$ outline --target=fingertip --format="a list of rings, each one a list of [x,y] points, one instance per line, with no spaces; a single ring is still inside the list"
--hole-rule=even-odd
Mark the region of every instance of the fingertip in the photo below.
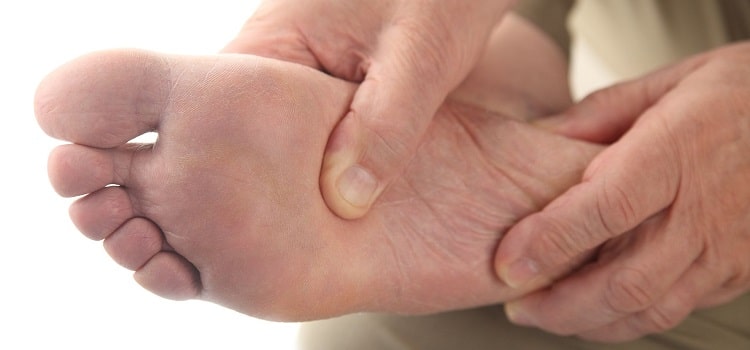
[[[528,312],[524,309],[523,304],[519,301],[513,301],[511,302],[506,302],[504,305],[504,309],[506,316],[510,322],[516,325],[521,326],[529,327],[535,325],[531,317]]]
[[[525,287],[538,277],[540,271],[539,268],[539,264],[534,260],[527,258],[521,258],[506,264],[502,264],[499,271],[501,280],[502,280],[509,286],[513,288],[518,289]]]
[[[338,195],[345,204],[355,210],[350,211],[363,211],[362,214],[367,211],[376,197],[377,197],[378,181],[370,171],[358,165],[352,165],[342,172],[337,178],[335,185]]]
[[[524,251],[528,234],[524,231],[525,224],[529,217],[527,217],[514,225],[502,236],[495,251],[494,264],[495,273],[498,278],[512,288],[517,288],[516,284],[512,282],[508,283],[508,277],[511,264],[523,257],[521,255]]]
[[[350,166],[337,164],[330,167],[321,175],[321,186],[324,199],[331,210],[337,215],[345,219],[355,219],[363,217],[369,210],[372,204],[377,198],[379,194],[379,186],[378,181],[370,171],[363,167],[355,164]],[[336,162],[335,157],[331,157],[335,159],[329,162]]]
[[[363,152],[361,138],[359,134],[358,122],[351,111],[339,123],[332,133],[327,146],[321,171],[320,185],[323,197],[330,210],[340,217],[346,219],[356,219],[364,216],[382,191],[381,183],[371,170],[357,163],[360,159]]]
[[[550,285],[554,280],[541,272],[540,264],[535,260],[524,257],[510,262],[496,262],[495,267],[498,278],[505,284],[521,293],[525,293],[539,289]]]
[[[537,248],[540,232],[533,215],[523,220],[510,229],[502,239],[496,251],[494,266],[497,277],[508,286],[523,292],[535,290],[549,285],[554,280],[548,275],[548,271],[544,269],[546,261],[543,256],[539,256],[539,252]]]

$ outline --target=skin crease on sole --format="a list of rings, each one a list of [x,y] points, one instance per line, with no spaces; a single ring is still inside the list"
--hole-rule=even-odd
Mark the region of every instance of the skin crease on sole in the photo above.
[[[332,214],[322,199],[318,181],[327,137],[347,108],[355,86],[302,66],[246,55],[177,56],[130,50],[99,52],[76,59],[50,74],[38,87],[35,104],[38,123],[50,136],[72,142],[51,152],[48,173],[54,188],[63,196],[87,195],[71,205],[71,219],[88,238],[103,239],[106,251],[120,264],[135,271],[135,279],[147,289],[168,299],[205,299],[259,318],[295,321],[315,319],[360,311],[427,313],[501,302],[525,292],[508,288],[498,280],[492,268],[494,250],[503,232],[522,217],[536,211],[579,180],[584,167],[600,147],[554,135],[508,114],[531,115],[564,107],[568,91],[541,79],[524,81],[521,88],[509,88],[524,70],[539,72],[552,66],[513,55],[541,56],[539,52],[511,51],[518,42],[505,40],[509,72],[497,81],[484,81],[485,60],[438,111],[416,155],[397,182],[388,188],[365,218],[347,221]],[[155,144],[128,144],[129,140],[150,130],[159,133]],[[534,34],[516,24],[495,36],[517,34],[519,42]],[[496,98],[473,94],[473,90],[498,92]],[[540,104],[538,96],[558,96]]]

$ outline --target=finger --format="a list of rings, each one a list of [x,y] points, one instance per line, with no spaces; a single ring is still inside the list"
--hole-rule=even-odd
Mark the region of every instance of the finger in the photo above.
[[[632,340],[650,334],[665,332],[679,325],[699,305],[700,300],[720,287],[723,282],[723,276],[698,260],[682,275],[677,283],[655,303],[651,307],[599,328],[579,334],[582,338],[594,341],[621,342]]]
[[[586,170],[581,183],[573,187],[552,202],[540,212],[524,218],[507,232],[496,251],[495,264],[496,271],[501,279],[511,286],[517,288],[536,288],[546,284],[577,266],[591,251],[605,241],[632,229],[673,202],[679,186],[681,173],[678,153],[667,130],[661,124],[660,114],[665,113],[656,107],[647,111],[632,132],[597,156]]]
[[[664,95],[675,87],[683,77],[699,67],[705,60],[704,56],[697,56],[678,65],[659,70],[644,77],[615,85],[592,93],[563,113],[536,121],[536,125],[551,130],[569,137],[600,143],[612,143],[621,137],[645,111],[655,104]]]
[[[130,144],[114,149],[100,149],[74,144],[58,146],[51,153],[48,160],[48,174],[52,185],[56,192],[65,197],[77,196],[93,192],[112,184],[127,186],[133,185],[137,181],[132,178],[133,168],[141,168],[146,156],[146,151],[150,149],[150,145]]]
[[[702,245],[684,237],[684,230],[671,229],[664,224],[663,216],[658,220],[649,222],[602,248],[608,252],[587,268],[557,282],[547,291],[536,293],[506,305],[510,320],[520,324],[535,326],[557,334],[571,335],[589,331],[617,322],[649,309],[663,298],[700,255]],[[683,314],[670,310],[670,321]]]
[[[351,110],[339,123],[331,134],[325,153],[321,176],[321,189],[328,206],[341,217],[350,219],[361,217],[389,184],[403,169],[413,156],[430,121],[449,91],[456,87],[471,66],[465,61],[449,67],[451,60],[446,57],[446,62],[435,52],[440,52],[437,48],[416,40],[404,30],[395,30],[385,33],[371,66],[367,68],[365,79],[356,92],[351,105]],[[478,56],[480,50],[476,50],[468,56]]]
[[[170,66],[165,60],[149,53],[134,50],[102,52],[87,55],[66,64],[50,74],[40,84],[35,95],[35,113],[38,121],[43,130],[53,137],[68,141],[93,147],[106,148],[118,146],[146,132],[156,130],[167,102],[171,87]]]

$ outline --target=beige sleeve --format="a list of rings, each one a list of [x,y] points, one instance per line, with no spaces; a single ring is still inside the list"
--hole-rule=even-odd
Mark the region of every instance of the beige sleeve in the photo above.
[[[552,38],[566,53],[569,53],[570,47],[570,35],[567,24],[568,16],[576,0],[520,0],[514,10],[518,14],[530,21]]]

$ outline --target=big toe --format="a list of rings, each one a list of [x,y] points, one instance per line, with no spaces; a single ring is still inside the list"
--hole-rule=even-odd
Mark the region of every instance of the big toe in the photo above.
[[[170,89],[170,67],[166,60],[155,54],[142,51],[127,50],[93,53],[76,59],[62,66],[48,75],[39,85],[35,98],[35,114],[42,129],[52,137],[94,147],[109,148],[122,144],[144,133],[155,129],[167,102]]]

